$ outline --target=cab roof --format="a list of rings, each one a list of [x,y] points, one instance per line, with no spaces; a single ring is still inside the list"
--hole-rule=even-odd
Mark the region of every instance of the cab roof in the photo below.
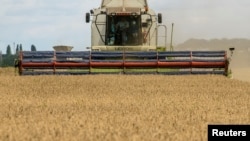
[[[101,8],[117,7],[134,7],[141,8],[148,7],[147,0],[102,0]]]

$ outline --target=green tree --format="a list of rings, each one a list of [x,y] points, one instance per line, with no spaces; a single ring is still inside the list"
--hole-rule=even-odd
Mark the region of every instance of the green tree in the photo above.
[[[20,44],[17,44],[16,51],[16,55],[18,55],[20,50],[19,45]]]
[[[19,50],[22,51],[23,51],[22,46],[22,44],[19,45]]]
[[[4,57],[3,55],[2,62],[2,66],[5,67],[9,67],[12,66],[10,67],[14,66],[14,60],[16,59],[16,55],[5,55]]]
[[[10,45],[8,45],[6,51],[6,55],[9,56],[13,53],[11,53],[11,49]]]
[[[1,66],[4,67],[9,67],[14,65],[14,60],[15,60],[17,55],[15,54],[13,55],[11,51],[11,47],[12,46],[8,45],[6,51],[6,55],[3,55],[2,58],[2,62]]]
[[[36,49],[35,45],[32,44],[31,47],[31,51],[36,51]]]
[[[2,51],[0,51],[0,68],[2,65]]]

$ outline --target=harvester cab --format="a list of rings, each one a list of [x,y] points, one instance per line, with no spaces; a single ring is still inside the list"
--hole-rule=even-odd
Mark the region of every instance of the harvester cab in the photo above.
[[[154,11],[149,8],[146,0],[102,0],[101,8],[90,10],[90,13],[86,13],[86,22],[88,23],[92,19],[91,27],[92,37],[92,41],[91,50],[94,51],[156,51],[158,31],[158,23],[162,23],[162,16],[160,13],[156,15]],[[162,47],[166,47],[166,43]]]
[[[162,14],[160,13],[156,14],[148,5],[147,0],[102,0],[100,8],[95,9],[91,9],[89,13],[86,13],[86,22],[91,24],[91,44],[90,51],[23,51],[20,53],[17,65],[20,75],[51,74],[89,74],[102,73],[143,74],[147,73],[162,74],[221,74],[228,75],[228,67],[229,63],[227,55],[227,51],[222,50],[216,51],[168,51],[166,47],[167,30],[166,26],[162,24]]]

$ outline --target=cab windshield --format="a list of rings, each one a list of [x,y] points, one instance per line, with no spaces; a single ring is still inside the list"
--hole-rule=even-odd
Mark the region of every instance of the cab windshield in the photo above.
[[[129,45],[133,46],[136,45],[140,45],[142,44],[141,31],[141,20],[139,16],[107,16],[106,36],[105,44],[108,45]]]

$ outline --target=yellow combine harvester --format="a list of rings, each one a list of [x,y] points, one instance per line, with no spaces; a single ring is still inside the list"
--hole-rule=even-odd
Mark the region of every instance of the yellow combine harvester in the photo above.
[[[17,65],[20,75],[51,74],[80,74],[109,73],[140,74],[149,73],[176,74],[205,74],[209,73],[216,74],[221,74],[228,75],[228,70],[229,60],[227,56],[227,51],[167,51],[166,46],[166,31],[167,29],[165,25],[162,25],[162,14],[157,14],[151,9],[149,7],[146,0],[102,0],[100,8],[90,10],[90,13],[86,13],[86,21],[87,23],[91,22],[91,51],[37,51],[33,52],[29,51],[24,51],[20,53]],[[159,36],[160,31],[165,34],[163,36]],[[162,42],[162,46],[158,44]]]

